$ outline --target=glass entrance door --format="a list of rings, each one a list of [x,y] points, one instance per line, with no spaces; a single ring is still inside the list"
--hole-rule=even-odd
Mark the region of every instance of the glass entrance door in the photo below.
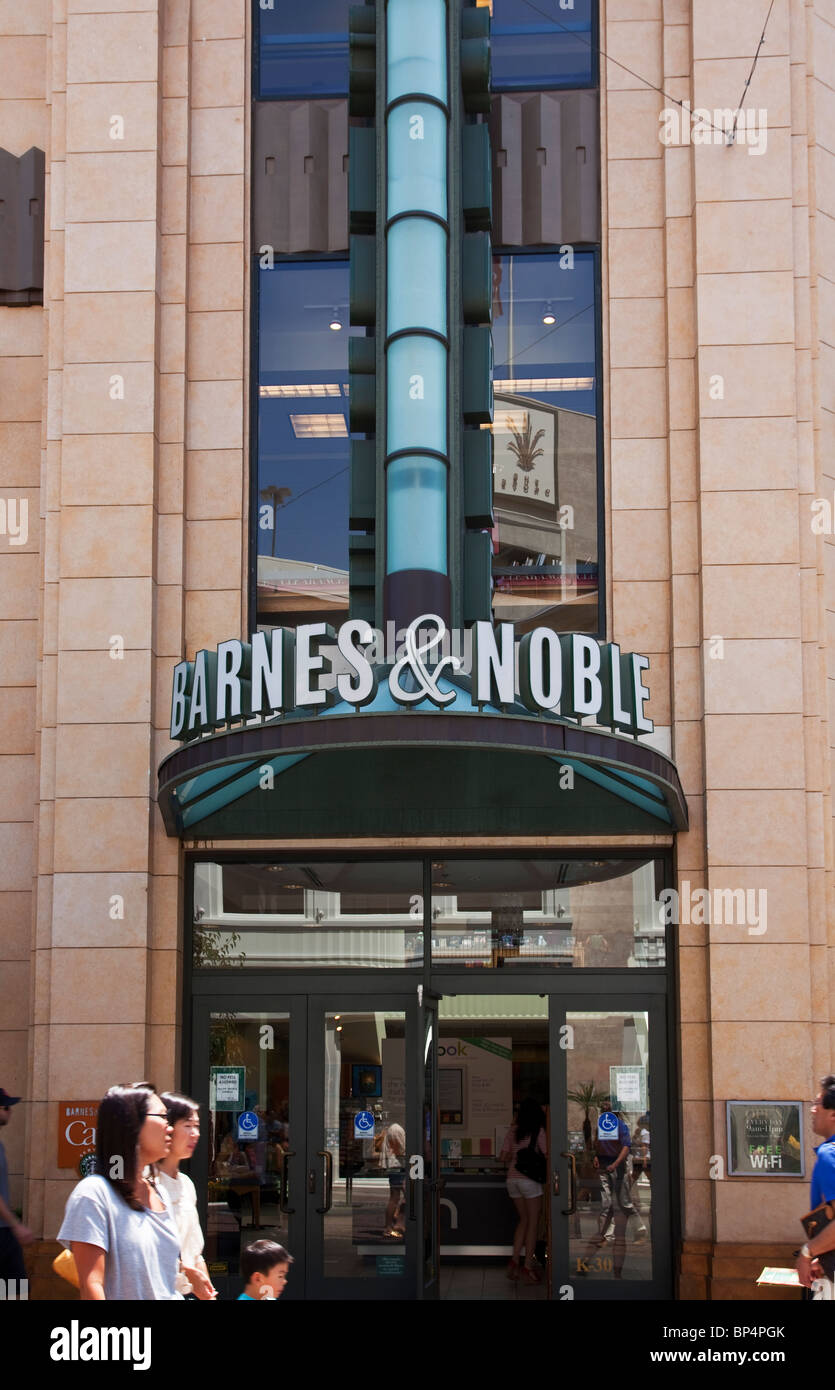
[[[644,998],[638,1008],[626,997],[584,999],[576,996],[558,1002],[552,996],[550,1017],[551,1109],[549,1172],[551,1219],[551,1296],[556,1299],[662,1298],[670,1295],[670,1225],[666,1065],[663,999]]]
[[[202,1196],[207,1263],[222,1297],[235,1298],[242,1290],[240,1252],[254,1240],[270,1239],[284,1246],[294,1259],[284,1298],[411,1299],[434,1295],[437,1288],[437,1128],[434,1116],[436,1045],[433,1004],[424,1006],[417,992],[401,996],[300,996],[270,1001],[271,1007],[246,1007],[216,998],[195,999],[193,1092],[203,1114],[206,1136],[193,1161],[193,1178]]]

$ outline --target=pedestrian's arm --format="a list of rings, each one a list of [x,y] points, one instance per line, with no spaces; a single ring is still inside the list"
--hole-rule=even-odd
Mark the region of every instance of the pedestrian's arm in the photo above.
[[[621,1164],[625,1159],[629,1152],[629,1145],[624,1144],[617,1156],[608,1167],[615,1168]]]
[[[0,1197],[0,1218],[11,1230],[13,1234],[20,1244],[28,1244],[33,1238],[32,1233],[18,1219],[14,1212],[12,1212],[4,1200]]]
[[[106,1297],[104,1290],[105,1266],[106,1253],[103,1248],[86,1242],[72,1241],[71,1248],[79,1278],[80,1297],[82,1301],[105,1301]]]

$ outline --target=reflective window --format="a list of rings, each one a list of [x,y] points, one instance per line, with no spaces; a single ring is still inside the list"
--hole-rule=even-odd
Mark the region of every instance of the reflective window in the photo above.
[[[328,1189],[323,1216],[323,1273],[326,1278],[406,1278],[407,1249],[416,1235],[407,1218],[407,1147],[405,1013],[386,1010],[364,1013],[353,1012],[327,1013],[324,1022],[324,1092],[322,1106]],[[370,1127],[358,1134],[358,1112]]]
[[[308,0],[303,4],[290,0],[275,0],[272,8],[264,9],[255,1],[258,41],[259,97],[295,97],[348,94],[348,14],[351,0]]]
[[[259,271],[259,393],[258,412],[257,613],[259,625],[287,626],[334,617],[337,623],[347,616],[348,596],[349,425],[348,414],[348,336],[365,332],[348,326],[348,262],[286,262]]]
[[[195,968],[240,967],[251,969],[270,967],[399,967],[423,964],[422,863],[321,863],[197,863],[194,867],[194,896],[193,963]]]
[[[594,36],[594,0],[538,0],[487,0],[492,14],[492,85],[494,90],[530,90],[556,88],[573,88],[591,85],[596,79],[596,58]]]
[[[494,614],[496,621],[513,621],[521,633],[542,625],[558,631],[598,632],[598,499],[596,333],[596,264],[593,252],[572,252],[569,247],[565,253],[503,255],[494,258],[494,482],[495,528],[493,534]]]
[[[240,1278],[240,1252],[253,1240],[261,1237],[287,1244],[287,1219],[290,1207],[289,1171],[285,1156],[301,1138],[295,1126],[291,1131],[290,1058],[290,1019],[288,1014],[229,1012],[211,1014],[209,1049],[210,1062],[208,1132],[208,1200],[205,1257],[212,1277],[222,1280]],[[257,1115],[257,1125],[244,1140],[237,1119],[244,1110]],[[270,1047],[263,1047],[265,1028],[269,1029]],[[232,1285],[221,1285],[223,1293]]]
[[[642,863],[624,861],[492,860],[441,860],[433,863],[431,943],[433,964],[489,968],[600,967],[659,967],[665,964],[664,910],[657,897],[661,889],[660,865],[652,860]]]
[[[574,1155],[577,1199],[569,1229],[569,1278],[584,1287],[617,1279],[644,1283],[652,1278],[652,1150],[649,1061],[649,1015],[645,1012],[611,1011],[590,1013],[565,1013],[573,1046],[565,1050],[567,1089],[565,1118],[569,1151]]]

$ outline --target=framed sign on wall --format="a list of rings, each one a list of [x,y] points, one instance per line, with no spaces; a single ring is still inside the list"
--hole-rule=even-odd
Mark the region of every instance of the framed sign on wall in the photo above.
[[[802,1103],[793,1101],[727,1101],[726,1106],[728,1142],[728,1175],[805,1177],[805,1156],[802,1135]]]

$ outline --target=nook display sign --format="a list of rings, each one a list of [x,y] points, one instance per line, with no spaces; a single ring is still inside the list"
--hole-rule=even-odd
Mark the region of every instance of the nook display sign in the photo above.
[[[579,723],[588,717],[603,726],[635,737],[653,732],[653,723],[643,711],[650,694],[642,678],[650,663],[646,656],[622,653],[617,643],[602,643],[587,634],[558,634],[547,628],[535,628],[517,641],[512,623],[477,622],[465,631],[449,630],[441,617],[426,613],[395,634],[384,635],[359,618],[346,621],[336,630],[322,622],[252,634],[248,643],[235,638],[219,643],[216,649],[198,651],[193,662],[181,662],[174,668],[170,728],[171,739],[187,742],[234,724],[257,723],[303,712],[359,713],[386,689],[395,704],[407,709],[428,701],[432,706],[497,714],[518,710],[519,703],[531,714]]]

